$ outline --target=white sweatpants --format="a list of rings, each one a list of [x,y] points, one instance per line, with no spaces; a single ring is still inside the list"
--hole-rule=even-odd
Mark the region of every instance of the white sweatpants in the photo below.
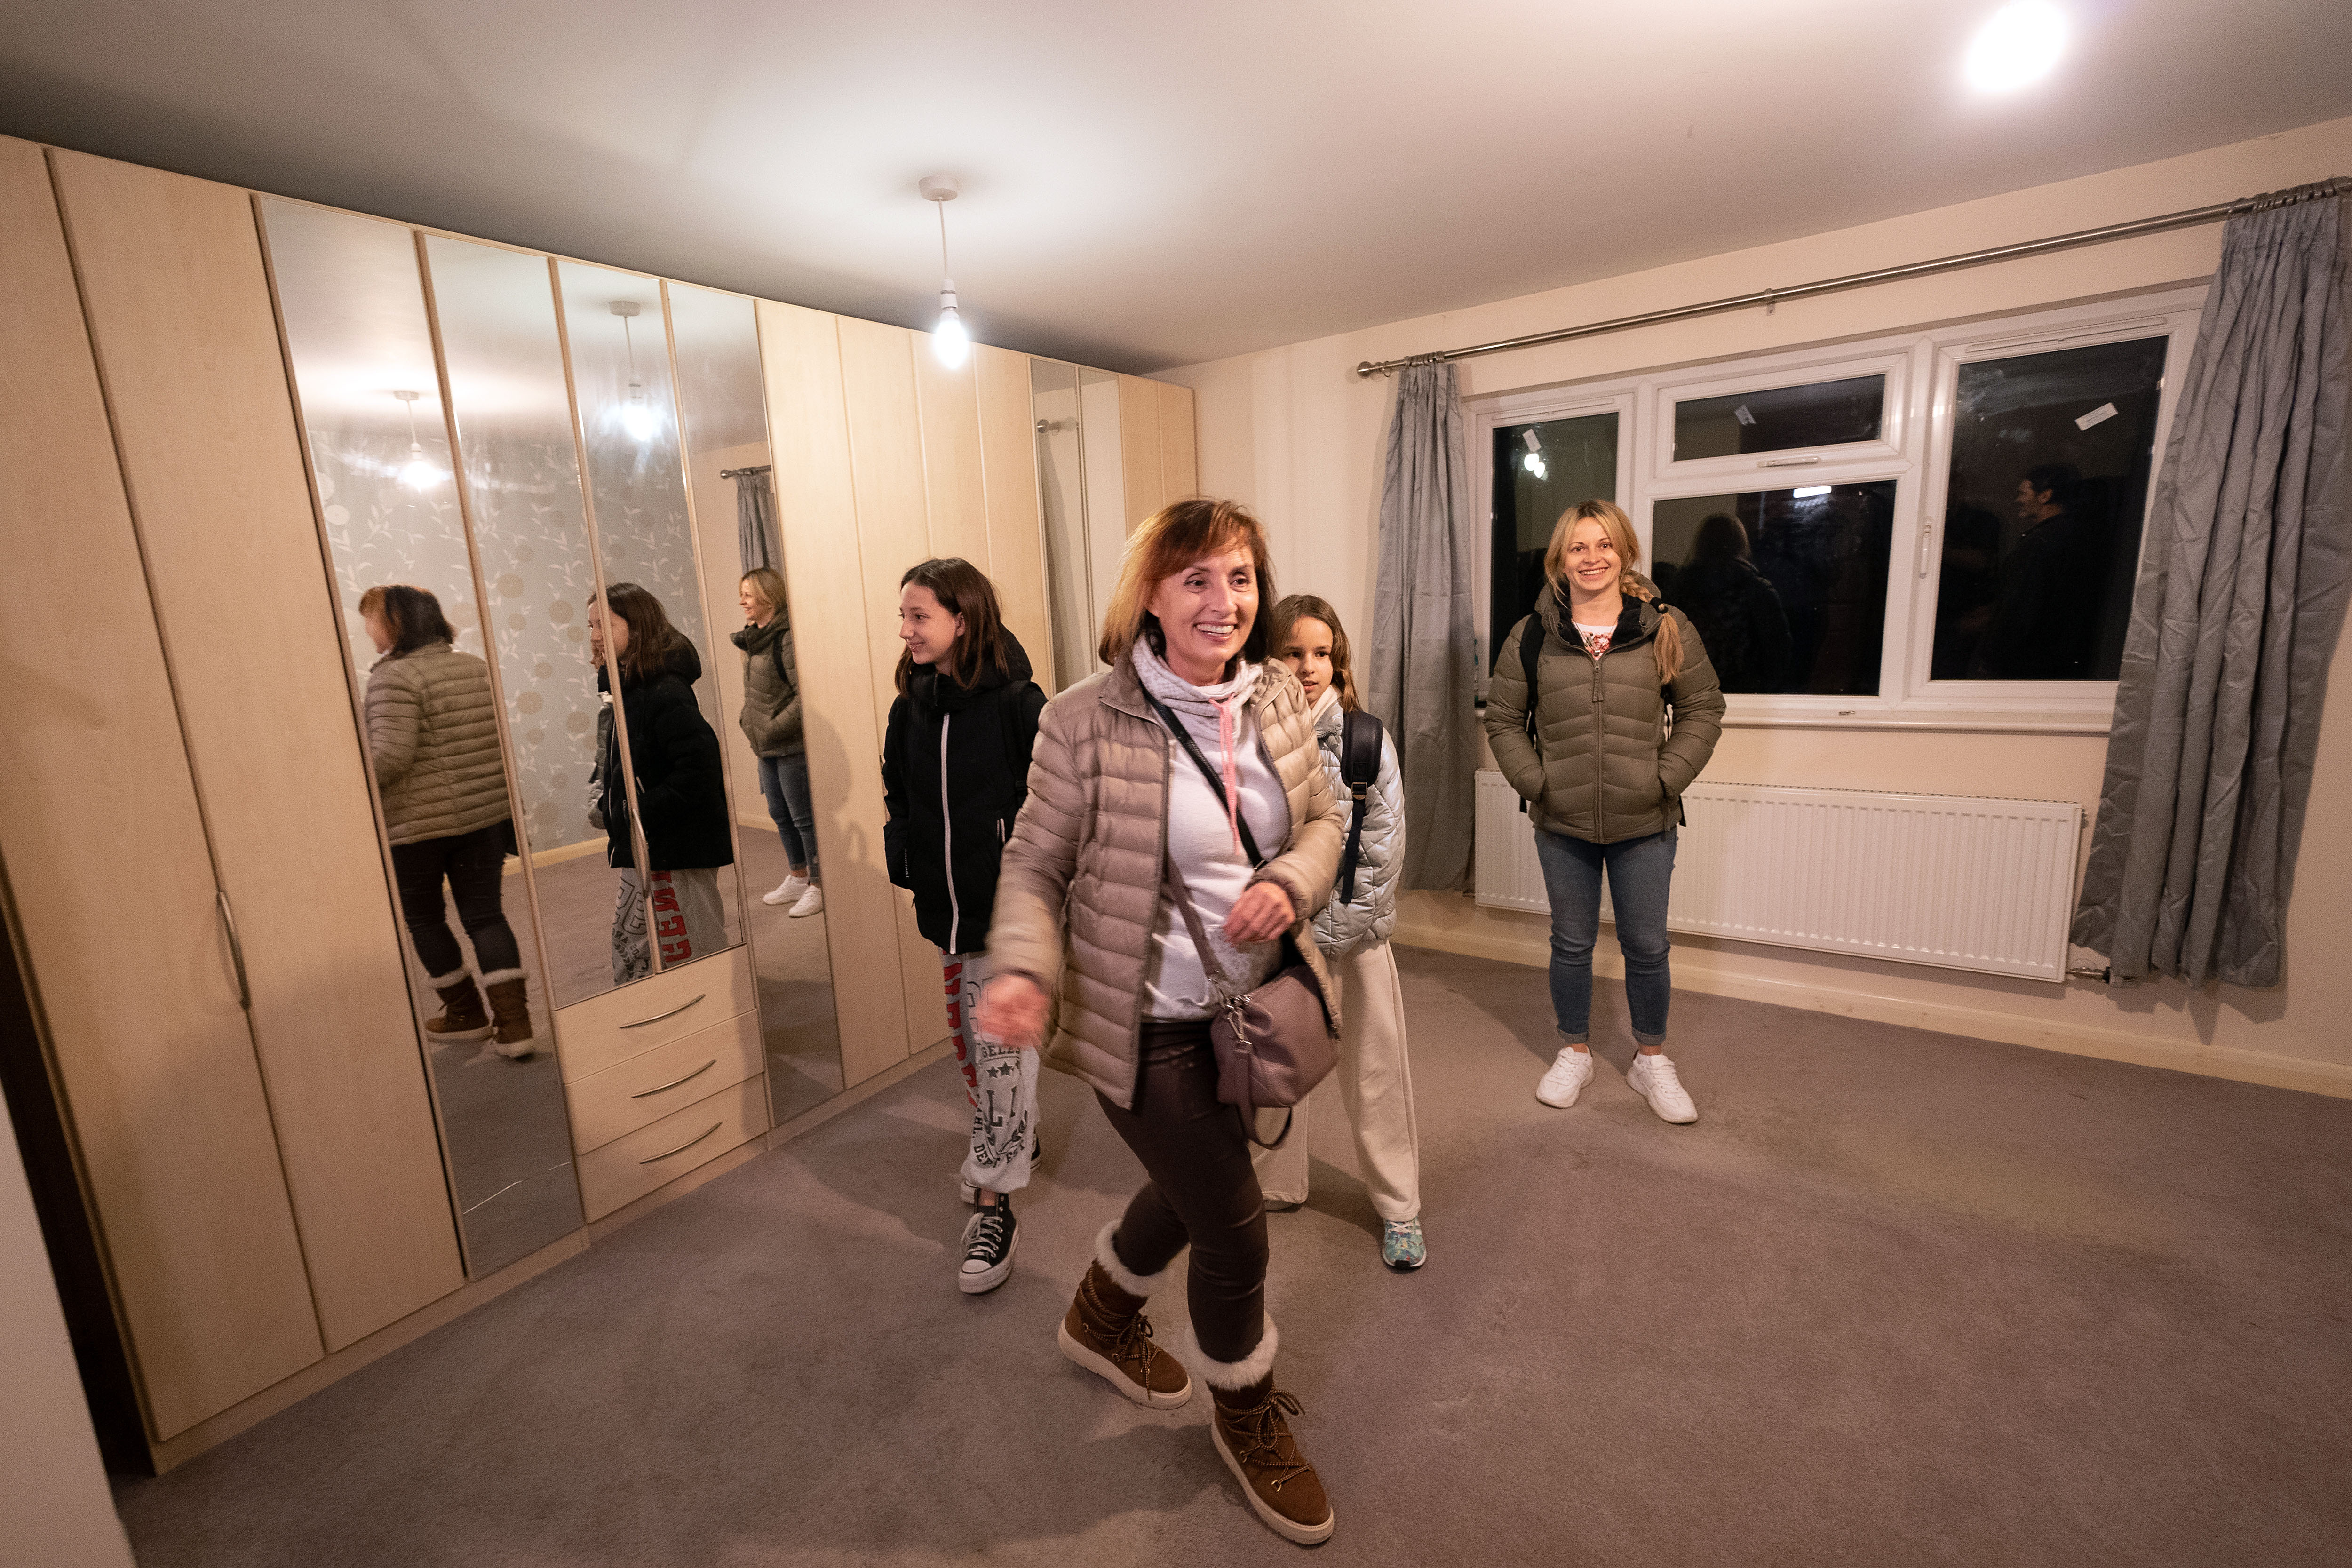
[[[949,1021],[972,1115],[970,1152],[961,1173],[963,1181],[990,1191],[1007,1193],[1024,1188],[1030,1181],[1032,1143],[1037,1128],[1039,1052],[1008,1047],[981,1034],[976,1022],[979,994],[990,973],[984,951],[961,954],[942,954],[941,963]]]
[[[1308,1194],[1307,1118],[1311,1106],[1328,1103],[1332,1079],[1354,1131],[1360,1170],[1377,1212],[1387,1221],[1400,1222],[1419,1216],[1420,1204],[1417,1131],[1407,1051],[1401,984],[1391,946],[1385,940],[1362,948],[1328,967],[1339,988],[1343,1026],[1337,1068],[1297,1110],[1290,1133],[1278,1149],[1252,1151],[1261,1186],[1268,1199],[1286,1203],[1304,1202]]]

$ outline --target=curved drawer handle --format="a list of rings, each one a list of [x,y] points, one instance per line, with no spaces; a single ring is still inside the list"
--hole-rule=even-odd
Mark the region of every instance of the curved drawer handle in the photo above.
[[[719,1131],[723,1122],[713,1124],[702,1133],[667,1152],[638,1162],[642,1165],[647,1165],[673,1156],[700,1142]]]
[[[689,1073],[668,1083],[634,1094],[629,1098],[637,1099],[651,1097],[679,1086],[707,1071],[716,1065],[716,1058]]]
[[[660,1014],[618,1026],[624,1029],[644,1026],[674,1016],[697,1005],[707,996],[707,993],[698,994],[686,1003]]]

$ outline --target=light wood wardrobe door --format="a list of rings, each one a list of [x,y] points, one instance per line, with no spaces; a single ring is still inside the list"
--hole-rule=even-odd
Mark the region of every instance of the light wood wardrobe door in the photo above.
[[[1118,376],[1119,439],[1126,507],[1126,529],[1129,532],[1172,497],[1163,479],[1158,383],[1122,374]]]
[[[74,281],[41,150],[21,141],[0,143],[0,422],[25,459],[0,464],[0,539],[14,591],[0,624],[0,675],[8,689],[9,722],[0,726],[0,853],[17,934],[153,1439],[164,1440],[320,1359],[322,1348],[265,1096],[220,920],[205,834]]]
[[[916,335],[906,329],[845,317],[839,321],[843,381],[856,500],[856,520],[878,725],[887,726],[888,710],[896,699],[895,668],[902,647],[898,637],[898,580],[906,569],[933,555],[925,447],[926,428],[916,392]],[[923,1049],[947,1034],[939,951],[920,935],[910,898],[894,889],[892,900],[907,1023],[906,1053]]]
[[[896,900],[883,861],[883,800],[878,771],[881,740],[857,526],[838,319],[812,310],[760,300],[757,310],[778,500],[820,847],[845,1082],[852,1086],[906,1058],[908,1020],[898,974]]]
[[[341,634],[318,537],[249,196],[228,187],[76,153],[55,153],[55,171],[98,355],[219,870],[244,938],[255,1035],[324,1339],[337,1350],[460,1287],[464,1279],[400,946],[338,639]]]
[[[988,535],[989,572],[997,587],[1005,621],[1026,647],[1040,687],[1050,689],[1055,659],[1047,592],[1029,356],[1004,350],[979,345],[974,361]]]
[[[1151,383],[1158,391],[1161,479],[1168,500],[1199,494],[1195,416],[1195,394],[1192,388],[1171,383]]]

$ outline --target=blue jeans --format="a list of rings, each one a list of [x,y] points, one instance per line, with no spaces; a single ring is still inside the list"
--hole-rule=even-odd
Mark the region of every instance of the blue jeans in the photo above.
[[[777,827],[790,865],[796,869],[805,867],[812,885],[820,885],[812,792],[805,752],[789,756],[760,756],[759,764],[761,785],[772,819]]]
[[[1619,946],[1624,961],[1625,988],[1634,1037],[1643,1047],[1664,1044],[1671,994],[1667,907],[1677,832],[1671,827],[1661,834],[1602,846],[1538,829],[1536,840],[1552,914],[1549,982],[1559,1033],[1570,1045],[1588,1044],[1592,988],[1592,956],[1597,941],[1603,869],[1605,865]]]

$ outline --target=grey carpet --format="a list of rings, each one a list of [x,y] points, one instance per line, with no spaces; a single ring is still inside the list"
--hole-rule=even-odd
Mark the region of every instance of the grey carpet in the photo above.
[[[1330,1562],[1660,1564],[2340,1564],[2352,1558],[2352,1333],[2347,1319],[2352,1103],[1702,996],[1676,997],[1674,1042],[1704,1120],[1664,1126],[1606,1068],[1574,1110],[1547,1110],[1530,1094],[1550,1047],[1541,973],[1492,963],[1401,951],[1415,1055],[1432,1262],[1418,1277],[1384,1272],[1339,1116],[1318,1119],[1313,1202],[1273,1222],[1280,1379],[1306,1405],[1296,1425],[1339,1511]],[[1255,1523],[1209,1447],[1202,1397],[1171,1414],[1140,1413],[1057,1357],[1051,1332],[1099,1226],[1137,1180],[1133,1163],[1071,1079],[1047,1074],[1045,1174],[1024,1203],[1019,1268],[1002,1290],[969,1300],[952,1289],[961,1087],[949,1065],[924,1072],[178,1470],[118,1494],[147,1568],[940,1563],[985,1555],[1024,1564],[1294,1562],[1298,1552]],[[1604,1059],[1622,1068],[1622,1008],[1612,994],[1596,1020]],[[1172,1292],[1156,1312],[1166,1339],[1183,1316]]]

